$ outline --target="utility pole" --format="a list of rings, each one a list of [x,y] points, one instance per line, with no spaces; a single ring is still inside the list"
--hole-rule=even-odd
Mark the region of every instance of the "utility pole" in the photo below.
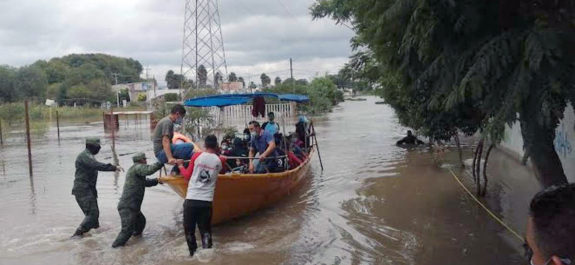
[[[112,73],[113,78],[114,76],[115,81],[115,85],[119,84],[118,83],[118,79],[119,73]],[[120,90],[116,91],[117,101],[117,105],[118,109],[120,106],[119,101],[120,103],[119,99],[120,101],[120,97],[119,95],[120,91],[118,91]]]
[[[292,82],[292,90],[295,95],[295,80],[293,76],[293,62],[291,57],[290,59],[290,74]]]

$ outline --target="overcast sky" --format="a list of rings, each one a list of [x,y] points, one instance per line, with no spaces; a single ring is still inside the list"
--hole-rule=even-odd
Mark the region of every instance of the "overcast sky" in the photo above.
[[[19,66],[30,64],[39,59],[48,59],[72,53],[105,53],[139,60],[150,73],[163,83],[166,70],[172,69],[179,73],[181,57],[184,0],[0,0],[0,64]],[[273,79],[278,75],[284,79],[289,76],[289,57],[294,59],[294,74],[296,78],[308,78],[328,72],[334,73],[346,62],[351,52],[349,41],[353,35],[352,31],[327,19],[312,21],[308,11],[314,0],[219,0],[223,35],[229,72],[233,71],[246,79],[259,82],[259,75],[264,71]]]

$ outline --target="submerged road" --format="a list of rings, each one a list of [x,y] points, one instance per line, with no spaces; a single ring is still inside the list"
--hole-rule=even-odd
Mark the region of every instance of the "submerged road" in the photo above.
[[[524,264],[516,242],[462,192],[444,167],[437,167],[427,149],[407,150],[393,145],[404,134],[405,128],[399,126],[393,112],[387,105],[376,105],[377,98],[368,97],[366,102],[344,102],[331,113],[315,121],[325,170],[321,171],[316,156],[309,177],[300,190],[271,208],[214,228],[214,250],[200,251],[195,258],[189,258],[182,227],[182,200],[165,185],[147,189],[142,211],[147,216],[147,226],[142,238],[131,239],[126,247],[117,250],[110,247],[121,226],[116,206],[121,193],[125,174],[100,173],[98,184],[101,228],[92,231],[81,240],[69,240],[83,216],[71,193],[75,157],[83,148],[83,139],[87,136],[105,136],[101,124],[69,126],[62,129],[63,140],[58,145],[55,128],[33,142],[34,178],[27,176],[26,146],[22,140],[13,140],[0,149],[0,264],[297,264]],[[143,151],[153,158],[148,125],[121,127],[117,146],[121,165],[127,169],[131,164],[131,153]],[[112,161],[109,139],[103,139],[105,144],[97,159],[106,162]]]

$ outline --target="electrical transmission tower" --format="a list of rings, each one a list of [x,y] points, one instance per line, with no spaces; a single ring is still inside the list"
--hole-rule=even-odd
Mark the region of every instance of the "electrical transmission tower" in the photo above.
[[[224,79],[227,75],[227,69],[219,11],[218,0],[186,0],[185,8],[184,31],[182,50],[181,74],[185,77],[195,81],[195,86],[201,88],[210,86],[218,89]]]

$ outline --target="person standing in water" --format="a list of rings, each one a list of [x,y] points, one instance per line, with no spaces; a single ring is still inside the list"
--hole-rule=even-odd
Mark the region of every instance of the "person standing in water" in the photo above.
[[[141,211],[141,207],[146,187],[156,186],[159,182],[159,178],[151,179],[147,179],[146,176],[152,175],[163,167],[162,162],[157,162],[151,165],[147,165],[147,160],[144,153],[138,153],[132,157],[134,165],[130,167],[127,173],[122,195],[118,207],[118,211],[121,218],[121,224],[122,228],[112,246],[114,248],[125,245],[132,235],[137,236],[142,234],[146,224],[146,220]]]
[[[218,143],[216,136],[212,135],[208,135],[205,139],[205,145],[206,151],[195,153],[190,162],[188,168],[184,168],[182,160],[177,162],[182,176],[189,181],[186,199],[183,205],[183,221],[186,239],[189,250],[190,256],[193,256],[198,247],[196,242],[195,231],[197,226],[200,232],[202,245],[204,249],[212,247],[211,221],[212,217],[212,203],[218,175],[223,167],[220,157],[217,155]]]
[[[82,235],[93,228],[99,228],[99,209],[97,201],[97,193],[96,186],[98,174],[98,171],[115,171],[124,170],[119,166],[101,163],[95,159],[94,155],[98,154],[101,148],[100,138],[90,137],[85,140],[86,149],[79,154],[76,159],[75,164],[76,169],[74,183],[72,193],[85,216],[82,222],[73,235],[74,238]]]
[[[415,136],[413,134],[411,130],[408,130],[407,132],[407,136],[405,137],[401,140],[396,143],[396,145],[401,145],[405,144],[412,145],[417,145],[424,144],[424,142],[420,140]]]

